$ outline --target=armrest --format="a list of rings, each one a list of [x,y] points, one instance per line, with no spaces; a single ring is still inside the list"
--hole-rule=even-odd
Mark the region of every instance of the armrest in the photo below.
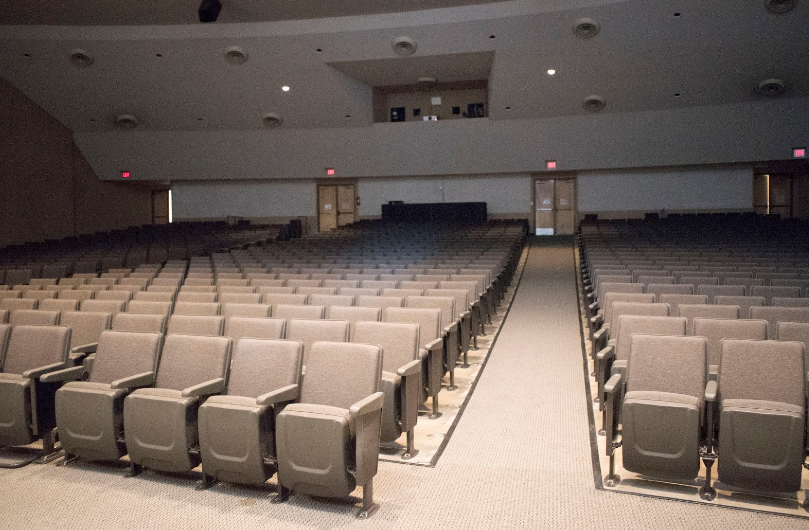
[[[598,352],[596,358],[601,361],[612,359],[614,356],[614,346],[607,346]]]
[[[40,367],[31,369],[23,372],[22,376],[26,378],[38,378],[47,373],[56,371],[65,368],[66,366],[64,362],[60,362],[58,363],[54,363]]]
[[[621,385],[622,374],[614,374],[607,382],[604,386],[604,394],[606,403],[605,412],[602,426],[605,431],[606,447],[607,456],[611,456],[614,449],[614,443],[617,430],[618,420],[618,415],[615,407],[619,405],[617,398]]]
[[[97,343],[84,344],[86,345],[77,346],[71,349],[71,353],[86,354],[95,353],[99,344]]]
[[[299,384],[292,384],[261,395],[256,398],[256,404],[262,406],[273,405],[280,402],[291,401],[298,399],[300,392]]]
[[[717,386],[717,381],[713,380],[707,382],[704,398],[706,402],[715,402],[716,400],[718,387]]]
[[[215,394],[223,391],[225,386],[225,382],[224,378],[216,378],[187,388],[183,390],[182,395],[184,397],[199,397],[205,395]]]
[[[449,334],[458,329],[458,322],[453,322],[453,323],[443,328],[443,332],[446,334]]]
[[[429,351],[431,351],[435,350],[443,345],[443,340],[440,338],[438,338],[425,345],[425,349]]]
[[[592,317],[590,321],[593,326],[598,326],[602,324],[603,322],[603,314],[599,313]]]
[[[621,374],[615,374],[607,381],[604,387],[604,391],[606,395],[614,394],[616,390],[620,388],[620,383],[622,378]]]
[[[460,316],[461,319],[470,318],[471,316],[471,311],[464,311]]]
[[[424,361],[428,358],[429,354],[429,352],[425,349],[419,349],[419,359],[420,361]]]
[[[155,380],[155,373],[150,371],[113,381],[111,384],[111,389],[120,389],[151,386]]]
[[[422,359],[420,358],[412,361],[404,365],[397,370],[397,374],[401,377],[406,377],[419,374],[421,370]]]
[[[75,381],[80,379],[84,369],[82,365],[44,374],[40,379],[41,382],[47,383],[67,381]]]
[[[596,314],[598,309],[598,302],[594,302],[588,305],[589,309],[592,314]]]
[[[355,418],[373,411],[382,409],[384,394],[383,392],[377,392],[357,402],[350,406],[349,411],[350,415]]]

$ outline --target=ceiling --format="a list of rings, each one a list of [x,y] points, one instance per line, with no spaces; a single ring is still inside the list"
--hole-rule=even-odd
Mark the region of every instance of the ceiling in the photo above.
[[[282,115],[284,128],[366,127],[373,121],[372,87],[382,84],[411,84],[421,76],[436,77],[439,82],[488,76],[490,120],[538,120],[562,116],[583,116],[582,100],[591,94],[603,97],[607,105],[601,113],[626,113],[732,104],[764,98],[753,90],[762,79],[783,78],[788,89],[780,98],[809,98],[809,2],[799,2],[794,10],[781,16],[768,13],[762,0],[729,3],[725,0],[611,0],[550,0],[487,2],[455,0],[395,2],[355,0],[344,2],[298,1],[271,2],[225,1],[219,23],[196,23],[196,1],[126,3],[118,0],[57,2],[6,0],[0,26],[0,74],[73,131],[113,131],[113,117],[122,113],[137,115],[140,130],[247,130],[263,128],[261,117],[269,111]],[[600,33],[589,40],[573,36],[572,25],[584,16],[600,23]],[[408,36],[419,44],[414,56],[399,57],[390,45],[397,36]],[[71,50],[84,49],[95,58],[91,66],[79,69],[69,61]],[[231,46],[240,46],[250,56],[243,65],[228,64],[223,53]]]
[[[0,18],[0,24],[29,25],[87,26],[92,25],[173,25],[198,23],[199,0],[142,0],[136,1],[106,0],[4,0]],[[234,23],[293,20],[364,15],[403,12],[491,3],[499,0],[346,0],[334,1],[312,0],[277,0],[267,1],[245,0],[220,0],[223,6],[216,23]]]

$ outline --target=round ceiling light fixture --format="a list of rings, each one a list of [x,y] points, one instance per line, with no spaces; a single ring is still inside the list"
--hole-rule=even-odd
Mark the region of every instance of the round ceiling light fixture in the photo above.
[[[72,65],[78,68],[85,68],[90,66],[94,62],[94,58],[92,54],[86,50],[80,49],[75,49],[70,51],[70,61]]]
[[[227,48],[226,48],[223,54],[226,61],[231,64],[238,65],[244,64],[249,58],[249,54],[242,48],[238,46],[232,46]]]
[[[576,37],[583,39],[589,39],[597,35],[600,30],[600,24],[591,18],[582,18],[577,20],[576,20],[573,26],[573,32]]]
[[[263,115],[262,117],[262,121],[265,127],[271,128],[280,126],[283,122],[283,118],[277,113],[270,112]]]
[[[596,112],[600,111],[604,109],[606,105],[605,100],[600,96],[596,95],[592,95],[587,97],[583,99],[582,105],[584,109],[590,112]]]
[[[784,93],[786,87],[783,80],[775,78],[770,78],[760,81],[756,88],[756,92],[767,97],[776,97]]]
[[[131,114],[118,114],[114,119],[114,123],[117,128],[124,130],[130,130],[134,129],[139,126],[139,121],[137,117]]]
[[[417,49],[417,43],[411,37],[400,36],[393,39],[392,44],[393,49],[396,54],[405,56],[414,54]]]
[[[788,12],[792,10],[797,4],[797,0],[764,0],[765,8],[770,12],[774,14],[783,14]]]

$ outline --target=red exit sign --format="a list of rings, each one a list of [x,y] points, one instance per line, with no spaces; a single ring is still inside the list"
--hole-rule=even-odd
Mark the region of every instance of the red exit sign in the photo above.
[[[128,171],[121,171],[121,177],[124,178],[130,178],[130,172]]]
[[[326,172],[327,176],[334,176],[336,173],[334,168],[326,168]]]

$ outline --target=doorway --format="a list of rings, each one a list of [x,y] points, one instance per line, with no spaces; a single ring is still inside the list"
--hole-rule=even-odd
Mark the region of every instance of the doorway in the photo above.
[[[170,190],[152,190],[152,224],[157,225],[164,224],[168,224],[171,222],[170,215],[171,205]]]
[[[353,223],[357,220],[357,207],[356,182],[344,182],[340,183],[318,184],[318,222],[319,232],[324,232]]]
[[[535,235],[571,235],[575,233],[577,215],[576,204],[575,176],[569,178],[556,178],[552,179],[540,178],[535,179],[533,189],[535,213]]]

